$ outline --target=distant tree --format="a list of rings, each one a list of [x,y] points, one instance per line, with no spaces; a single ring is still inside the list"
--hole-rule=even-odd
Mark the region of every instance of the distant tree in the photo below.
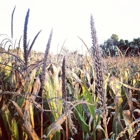
[[[129,41],[127,40],[125,40],[125,44],[128,45],[129,43]]]
[[[129,47],[129,41],[127,40],[120,39],[120,41],[118,43],[118,47],[122,53],[122,54],[129,55],[125,53],[129,52],[128,51]]]
[[[138,55],[139,55],[140,49],[140,38],[136,38],[138,39],[133,39],[133,41],[132,41],[130,46],[131,48],[131,55],[135,56]]]
[[[107,55],[114,56],[115,56],[117,51],[116,48],[116,47],[118,44],[118,35],[114,34],[112,34],[112,35],[108,40],[104,42],[105,43],[99,46],[102,48],[103,53],[101,53],[105,56],[106,55],[109,56]]]
[[[112,43],[113,45],[117,45],[119,37],[117,36],[119,35],[114,34],[113,33],[111,37]]]
[[[123,55],[124,54],[126,56],[136,56],[140,55],[140,37],[135,39],[133,39],[133,41],[128,42],[130,41],[126,40],[120,39],[120,41],[118,35],[114,34],[113,33],[109,39],[108,39],[102,44],[100,46],[102,49],[102,55],[105,56],[109,56],[109,55],[113,57],[119,54],[118,53],[117,47],[119,48]]]

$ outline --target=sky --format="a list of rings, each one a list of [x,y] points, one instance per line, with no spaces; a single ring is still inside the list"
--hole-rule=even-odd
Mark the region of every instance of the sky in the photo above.
[[[101,44],[106,40],[111,37],[112,34],[117,34],[119,37],[119,39],[127,39],[130,41],[136,38],[140,37],[140,0],[79,0],[0,0],[0,34],[6,33],[10,39],[11,33],[11,16],[14,6],[17,6],[14,15],[14,37],[13,42],[16,38],[18,40],[23,34],[24,22],[27,10],[30,9],[29,21],[28,28],[28,40],[32,41],[34,37],[38,32],[38,31],[42,30],[41,34],[38,37],[33,47],[34,50],[38,51],[45,52],[45,50],[49,35],[52,28],[53,28],[53,34],[51,46],[51,52],[55,53],[59,53],[63,43],[66,39],[65,48],[71,51],[77,50],[81,53],[85,52],[86,48],[77,36],[83,39],[86,44],[87,44],[90,49],[91,45],[90,20],[90,15],[92,14],[94,19],[96,31],[97,31],[98,43]],[[22,43],[21,46],[22,49]]]

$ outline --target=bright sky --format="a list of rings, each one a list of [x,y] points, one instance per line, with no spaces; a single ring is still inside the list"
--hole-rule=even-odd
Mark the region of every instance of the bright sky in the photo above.
[[[23,33],[24,21],[27,10],[30,8],[30,12],[28,28],[28,40],[30,39],[32,40],[39,30],[43,30],[37,39],[33,48],[35,50],[44,52],[51,29],[53,28],[53,36],[51,46],[51,52],[58,53],[65,39],[67,39],[65,46],[70,50],[79,50],[80,53],[82,49],[86,50],[83,44],[76,36],[80,36],[85,42],[90,49],[91,45],[90,22],[90,14],[92,14],[95,21],[95,25],[97,33],[99,43],[103,43],[105,39],[106,40],[113,34],[117,34],[119,37],[119,39],[127,39],[131,41],[134,38],[140,37],[140,0],[133,0],[135,1],[129,0],[0,0],[0,34],[5,33],[10,36],[11,26],[10,28],[11,20],[11,14],[14,7],[16,4],[16,8],[14,16],[14,38],[19,40],[20,37]]]

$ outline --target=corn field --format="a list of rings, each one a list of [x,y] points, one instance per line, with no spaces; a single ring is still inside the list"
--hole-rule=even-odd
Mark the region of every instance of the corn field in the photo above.
[[[27,37],[27,30],[30,10],[28,10],[25,18],[23,35],[18,42],[18,46],[16,46],[13,40],[13,23],[15,7],[11,16],[11,38],[10,38],[4,34],[0,34],[0,36],[4,36],[4,38],[0,44],[0,140],[131,140],[140,140],[140,61],[140,57],[125,57],[118,49],[119,57],[113,57],[109,56],[106,58],[101,58],[100,49],[98,43],[94,21],[92,15],[90,21],[92,47],[88,48],[85,42],[79,37],[79,38],[87,48],[87,53],[84,55],[78,54],[78,52],[68,52],[62,47],[61,52],[56,55],[50,54],[49,50],[51,46],[51,40],[53,36],[53,30],[51,30],[46,47],[45,53],[43,55],[32,50],[34,44],[41,31],[38,32],[30,44]],[[7,43],[11,43],[7,51],[5,48]],[[21,41],[23,38],[23,48],[21,48]]]

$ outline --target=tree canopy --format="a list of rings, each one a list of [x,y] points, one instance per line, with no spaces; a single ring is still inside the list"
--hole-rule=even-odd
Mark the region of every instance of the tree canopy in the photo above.
[[[113,33],[109,39],[108,39],[102,44],[100,46],[102,49],[102,54],[104,57],[107,56],[111,56],[111,57],[119,55],[118,53],[118,49],[120,50],[123,55],[128,56],[138,56],[140,52],[140,37],[136,39],[133,39],[133,41],[123,40],[124,39],[119,39],[118,35],[114,34]]]

